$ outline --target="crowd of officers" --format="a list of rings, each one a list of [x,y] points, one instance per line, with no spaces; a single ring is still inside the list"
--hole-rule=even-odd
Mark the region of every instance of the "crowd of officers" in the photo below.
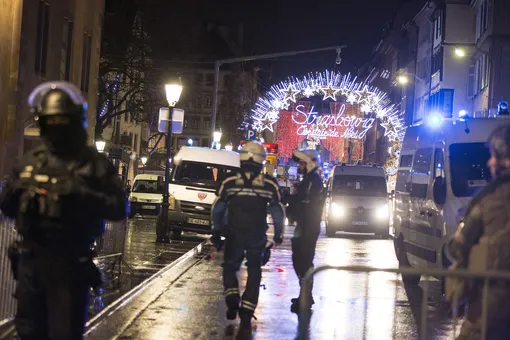
[[[14,243],[8,251],[17,285],[16,296],[18,304],[15,324],[19,339],[82,339],[87,315],[90,290],[101,286],[101,274],[93,262],[95,239],[104,233],[104,220],[124,220],[127,215],[127,198],[114,168],[106,157],[87,145],[87,104],[79,89],[67,82],[48,82],[36,87],[27,100],[39,125],[43,144],[25,155],[16,163],[12,177],[0,193],[0,209],[5,216],[15,219],[22,241]],[[268,261],[273,244],[267,240],[267,214],[271,215],[274,226],[274,245],[283,243],[284,218],[294,221],[296,226],[292,240],[292,263],[300,283],[308,272],[312,270],[324,202],[324,188],[319,172],[319,156],[315,150],[295,150],[293,156],[302,177],[293,195],[282,198],[276,179],[262,172],[267,153],[262,143],[249,141],[240,152],[241,169],[223,180],[217,194],[217,198],[212,210],[212,242],[219,249],[224,248],[223,281],[228,320],[241,319],[241,331],[251,332],[251,321],[257,306],[263,265]],[[494,180],[471,202],[463,222],[448,246],[447,253],[455,268],[469,268],[473,253],[479,245],[488,244],[485,261],[486,269],[510,271],[510,132],[510,126],[503,126],[495,131],[490,138],[491,158],[488,164]],[[498,308],[490,308],[487,324],[488,339],[506,339],[510,331],[510,293],[506,284],[493,284],[488,303]],[[451,293],[467,297],[471,307],[459,339],[479,339],[481,330],[481,286],[477,284],[456,284],[452,287],[462,287],[462,292]],[[248,280],[244,292],[240,292],[237,274],[245,257],[247,261]],[[309,306],[299,306],[300,297],[290,300],[290,311],[297,312],[301,307],[310,308],[314,301],[310,295]]]

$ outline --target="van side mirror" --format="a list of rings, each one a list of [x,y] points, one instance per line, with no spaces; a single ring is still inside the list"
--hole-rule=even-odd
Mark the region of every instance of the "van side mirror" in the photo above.
[[[435,203],[439,205],[444,205],[446,201],[446,182],[444,177],[439,176],[434,179],[433,186],[433,198]]]

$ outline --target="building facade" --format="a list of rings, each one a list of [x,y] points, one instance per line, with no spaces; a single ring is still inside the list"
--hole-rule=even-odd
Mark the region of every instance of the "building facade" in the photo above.
[[[8,77],[2,76],[2,85],[6,90],[0,91],[2,97],[0,115],[2,129],[0,135],[0,174],[4,175],[12,166],[15,158],[40,142],[36,126],[27,104],[28,95],[36,86],[45,81],[58,80],[70,81],[80,88],[89,104],[88,120],[89,138],[92,143],[97,93],[97,80],[101,35],[104,11],[104,0],[2,0],[2,27],[10,27],[2,31],[2,43],[10,47],[1,51],[2,65],[11,65],[7,68],[3,68],[2,72],[10,72]]]

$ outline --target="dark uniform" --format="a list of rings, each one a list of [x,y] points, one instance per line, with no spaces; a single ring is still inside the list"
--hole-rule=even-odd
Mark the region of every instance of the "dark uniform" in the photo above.
[[[277,244],[282,243],[283,218],[283,209],[280,202],[280,196],[277,182],[272,176],[261,174],[255,174],[251,172],[243,171],[225,179],[217,193],[218,199],[213,208],[213,238],[218,238],[221,231],[226,239],[223,269],[223,279],[226,303],[229,310],[227,314],[227,319],[235,319],[238,308],[241,321],[249,324],[257,305],[262,272],[261,268],[267,240],[266,232],[268,227],[266,219],[268,212],[272,215],[275,229],[274,239]],[[243,260],[246,256],[247,262],[248,278],[246,288],[241,300],[237,275]],[[227,227],[222,230],[219,230],[224,223],[225,210],[227,213]]]
[[[6,216],[17,219],[16,227],[23,239],[22,243],[11,248],[14,274],[17,281],[16,297],[18,302],[15,324],[20,339],[81,339],[87,317],[90,287],[97,288],[101,283],[100,273],[92,261],[93,254],[91,248],[96,237],[104,232],[104,219],[119,220],[126,218],[126,198],[114,168],[108,159],[86,144],[86,133],[83,127],[83,120],[78,113],[79,102],[70,98],[65,92],[58,89],[58,85],[73,89],[72,85],[58,82],[57,88],[43,93],[42,111],[38,112],[42,138],[46,144],[26,154],[17,162],[12,179],[1,193],[0,208]]]
[[[492,181],[470,202],[463,221],[455,235],[448,244],[446,254],[454,264],[454,268],[460,268],[479,271],[499,271],[510,272],[510,125],[505,125],[496,129],[493,133],[490,140],[491,150],[491,158],[488,163],[493,177]],[[485,314],[486,319],[482,321],[483,311],[482,305],[483,299],[483,280],[467,280],[458,282],[457,288],[461,287],[460,291],[454,294],[467,299],[469,307],[458,338],[460,340],[473,340],[482,338],[482,325],[485,321],[487,331],[484,338],[492,340],[510,339],[510,282],[500,281],[495,280],[488,282],[489,288],[486,300],[487,309]]]
[[[310,269],[314,267],[313,263],[317,241],[320,233],[320,226],[324,202],[323,191],[324,187],[320,176],[317,171],[316,165],[303,174],[303,179],[297,185],[295,194],[290,197],[287,212],[290,218],[297,223],[292,240],[292,258],[294,270],[300,281],[300,286],[305,275]],[[292,311],[297,312],[299,297],[292,300]]]

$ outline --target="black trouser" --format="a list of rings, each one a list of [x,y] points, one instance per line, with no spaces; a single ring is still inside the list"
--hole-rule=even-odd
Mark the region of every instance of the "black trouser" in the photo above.
[[[266,236],[254,240],[246,237],[238,237],[234,234],[227,234],[224,254],[223,275],[223,280],[225,292],[225,298],[228,308],[233,309],[238,309],[241,302],[239,313],[241,317],[246,316],[250,318],[253,314],[258,302],[262,272],[261,268],[262,264],[262,258],[266,244]],[[246,288],[242,296],[242,302],[241,300],[237,275],[243,260],[246,256],[247,262],[247,266],[248,276]]]
[[[304,224],[300,224],[299,220],[292,239],[292,258],[294,270],[300,281],[300,287],[304,277],[308,270],[314,266],[313,262],[315,254],[316,245],[320,232],[320,221],[315,224],[317,225]]]
[[[17,311],[15,322],[17,332],[21,340],[44,340],[48,339],[55,340],[67,340],[82,339],[87,315],[89,299],[89,287],[86,269],[72,260],[67,256],[39,256],[32,253],[23,253],[20,258],[18,268],[18,278],[16,294],[17,302]]]

